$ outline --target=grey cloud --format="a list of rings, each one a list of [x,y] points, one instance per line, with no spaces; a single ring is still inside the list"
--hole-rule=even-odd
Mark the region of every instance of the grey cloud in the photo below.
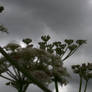
[[[12,31],[15,30],[15,29],[17,25],[18,30],[22,32],[24,32],[26,30],[25,28],[29,28],[31,30],[34,30],[29,33],[35,32],[34,31],[38,33],[42,31],[39,30],[44,30],[38,27],[40,23],[44,23],[45,24],[53,30],[51,31],[54,31],[58,33],[66,33],[66,35],[72,35],[72,34],[77,37],[81,37],[81,35],[84,35],[86,30],[83,30],[83,28],[87,27],[87,25],[84,27],[85,15],[85,11],[86,13],[88,9],[85,9],[85,5],[87,7],[85,3],[86,3],[86,0],[61,0],[29,0],[19,0],[21,1],[10,0],[10,2],[6,2],[7,6],[6,8],[9,8],[10,6],[13,7],[9,10],[11,10],[10,14],[12,15],[8,15],[8,19],[6,16],[6,20],[11,22],[10,23],[9,25],[12,24],[12,26],[15,26],[15,28],[12,29]],[[42,24],[41,28],[43,26]],[[21,30],[25,29],[22,31]],[[24,29],[24,25],[25,27]],[[30,25],[30,28],[29,27]]]
[[[14,6],[13,5],[20,8],[17,8],[21,10],[20,11],[18,10],[16,10],[13,8],[12,10],[12,14],[14,13],[15,14],[15,18],[17,19],[17,17],[22,16],[24,13],[32,11],[32,13],[33,14],[29,13],[26,19],[27,21],[27,18],[30,22],[30,19],[29,19],[31,15],[32,15],[32,18],[36,18],[39,22],[41,21],[43,22],[54,30],[58,31],[62,30],[60,31],[65,32],[66,29],[67,33],[69,30],[69,32],[74,31],[74,28],[76,28],[80,26],[80,18],[81,14],[80,10],[81,6],[80,8],[81,2],[80,4],[79,0],[75,1],[75,0],[66,1],[68,0],[61,1],[61,0],[56,1],[56,0],[30,0],[31,1],[27,0],[25,2],[25,0],[13,2],[15,0],[12,0],[11,3],[9,2],[10,4],[8,5],[12,6],[10,5]],[[19,11],[18,14],[17,16],[16,13],[17,15],[17,11]],[[14,16],[13,14],[11,17],[13,16],[14,19]],[[33,22],[32,20],[31,22]],[[22,20],[21,21],[22,23]]]

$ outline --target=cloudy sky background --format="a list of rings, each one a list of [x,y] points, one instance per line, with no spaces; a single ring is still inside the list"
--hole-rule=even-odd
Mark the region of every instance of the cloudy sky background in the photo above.
[[[70,69],[70,65],[72,64],[76,64],[86,62],[92,62],[92,58],[91,60],[92,54],[92,0],[0,0],[0,4],[4,6],[5,7],[5,11],[1,14],[0,15],[0,24],[3,24],[8,28],[9,34],[0,33],[0,45],[4,45],[9,42],[14,41],[20,42],[20,40],[26,37],[28,37],[32,38],[34,43],[38,42],[40,40],[40,36],[45,34],[49,34],[51,37],[53,42],[54,41],[62,41],[67,38],[70,39],[83,39],[87,40],[87,45],[85,45],[70,58],[65,62],[65,65]],[[73,80],[75,77],[75,80],[62,89],[63,88],[60,88],[61,92],[78,92],[77,87],[78,89],[78,80],[76,76],[77,75],[73,75]],[[12,92],[16,92],[13,88],[7,87],[3,85],[5,81],[1,79],[0,82],[0,92],[7,92],[8,90]],[[32,92],[41,92],[41,91],[33,86],[34,87],[31,87]],[[91,89],[90,85],[92,84],[90,81],[89,85],[88,90],[87,92],[91,92]],[[28,92],[30,92],[30,88],[29,86]],[[52,88],[54,87],[52,86],[51,86]],[[69,70],[70,71],[71,73],[71,70]]]

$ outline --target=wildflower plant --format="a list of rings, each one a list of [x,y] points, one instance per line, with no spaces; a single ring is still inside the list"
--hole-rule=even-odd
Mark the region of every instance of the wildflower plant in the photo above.
[[[38,80],[40,80],[40,81],[43,85],[48,86],[50,82],[51,83],[54,80],[53,77],[56,76],[59,82],[59,83],[63,84],[61,83],[65,83],[64,80],[61,79],[63,78],[65,73],[67,74],[67,72],[65,72],[66,70],[63,66],[62,61],[61,63],[61,59],[60,57],[50,53],[42,49],[30,47],[26,46],[25,48],[20,48],[20,46],[15,44],[15,45],[14,47],[14,43],[10,44],[9,44],[4,47],[7,50],[11,50],[11,53],[8,54],[16,61],[16,63],[22,67],[23,67],[30,73]],[[14,67],[12,66],[14,70],[15,74],[11,73],[14,77],[14,79],[12,76],[11,77],[9,73],[7,74],[12,78],[13,78],[13,80],[5,84],[10,85],[14,87],[19,90],[19,86],[20,88],[19,83],[21,86],[20,81],[27,83],[33,83],[32,81],[30,82],[26,81],[29,80],[26,76],[26,79],[27,80],[20,80],[24,78],[25,78],[24,74],[23,76],[21,72]],[[10,72],[12,71],[8,71]],[[63,76],[60,76],[61,75]]]
[[[63,67],[63,61],[64,61],[74,53],[82,44],[86,43],[86,41],[82,40],[77,40],[74,44],[74,41],[72,40],[68,40],[66,39],[63,44],[59,41],[50,43],[47,42],[50,40],[50,36],[49,35],[45,36],[47,35],[41,37],[42,40],[43,41],[38,43],[39,47],[40,48],[35,48],[32,43],[32,40],[30,38],[26,38],[22,40],[26,45],[23,49],[19,44],[14,43],[10,43],[5,46],[4,49],[8,52],[9,52],[8,54],[16,63],[18,65],[28,73],[31,75],[42,84],[46,87],[48,87],[50,83],[55,82],[56,92],[58,92],[58,83],[60,83],[62,85],[66,85],[68,81],[67,82],[67,77],[69,77],[69,75],[65,67]],[[12,66],[14,73],[9,70],[9,68],[6,69],[8,69],[8,73],[6,72],[11,78],[10,79],[8,83],[5,84],[10,85],[14,87],[19,91],[17,92],[22,92],[22,89],[24,90],[25,89],[23,92],[25,92],[29,84],[34,83],[34,81],[30,79],[30,78],[26,76],[15,67],[10,64],[10,66]],[[12,77],[13,80],[11,80]],[[24,88],[25,86],[26,88]]]
[[[5,53],[7,52],[3,49],[5,48],[0,47],[0,51],[4,57],[2,58],[0,58],[0,67],[1,65],[0,70],[0,76],[10,81],[10,82],[5,84],[9,85],[10,85],[10,84],[16,88],[18,86],[16,86],[19,82],[19,80],[14,79],[16,80],[10,80],[12,79],[5,77],[7,76],[2,76],[1,74],[7,71],[10,73],[6,73],[12,78],[16,76],[17,75],[13,76],[11,71],[8,70],[9,66],[11,66],[15,67],[18,71],[19,73],[19,70],[23,72],[21,73],[23,73],[25,77],[25,74],[30,80],[30,77],[33,82],[34,83],[40,87],[42,89],[47,92],[52,92],[50,90],[43,85],[37,80],[30,75],[32,74],[29,75],[26,71],[28,70],[26,70],[22,67],[19,66],[15,61],[16,60],[12,60],[15,58],[12,57],[11,59],[11,56],[15,56],[15,53],[9,54],[11,53]],[[7,29],[2,25],[0,25],[0,30],[1,32],[5,32],[8,33]],[[0,6],[0,13],[2,13],[4,9],[4,7],[2,6]],[[23,87],[20,87],[19,92],[22,92],[21,88]],[[14,69],[15,74],[17,74],[16,70]],[[13,50],[14,52],[14,49],[11,50],[10,48],[11,52]],[[8,60],[9,63],[7,63]],[[21,81],[20,82],[22,85]],[[24,79],[24,77],[22,78]],[[14,44],[13,45],[14,47]]]
[[[44,50],[59,57],[60,57],[61,61],[61,63],[62,63],[71,56],[72,56],[77,49],[81,46],[86,43],[86,40],[78,40],[74,42],[74,40],[70,39],[66,39],[65,38],[64,43],[60,42],[61,41],[57,41],[50,43],[47,42],[50,40],[50,36],[48,34],[47,36],[45,35],[43,36],[41,36],[42,42],[39,42],[39,48]],[[54,80],[55,84],[56,92],[60,92],[58,90],[58,81],[59,83],[57,76],[56,78],[56,73],[54,76],[53,82]],[[61,77],[63,75],[65,76],[69,74],[66,73],[66,69],[64,68],[63,67],[64,71],[63,70],[64,74],[59,75]],[[65,83],[65,85],[67,80],[64,78],[66,77],[62,78],[62,80],[64,80],[64,82],[62,81],[61,85],[62,84]],[[57,65],[57,69],[60,69],[58,67]],[[58,75],[58,72],[56,72],[57,74]],[[56,62],[58,63],[57,60]]]
[[[89,79],[92,79],[92,64],[90,63],[86,64],[84,63],[81,65],[72,65],[72,68],[74,73],[79,75],[80,79],[80,81],[79,92],[81,92],[82,83],[83,79],[84,79],[86,83],[85,82],[85,87],[84,92],[86,92]]]
[[[24,75],[25,74],[23,74],[16,68],[9,63],[8,62],[8,65],[6,65],[5,70],[7,70],[0,73],[2,74],[0,75],[2,78],[8,79],[6,80],[10,81],[6,83],[6,85],[11,86],[17,89],[18,91],[19,92],[26,92],[26,90],[29,84],[30,84],[27,79]],[[18,44],[14,43],[8,43],[4,48],[5,50],[9,52],[9,56],[11,56],[13,58],[19,59],[18,58],[16,55],[17,51],[18,53],[18,48],[22,47]],[[6,62],[7,62],[7,58],[6,60],[3,56],[3,58],[0,58],[0,62],[3,62],[4,60],[5,64],[7,64]],[[4,72],[8,75],[7,77],[3,75]],[[1,65],[3,65],[2,63]]]
[[[14,43],[10,43],[6,46],[3,48],[0,47],[0,52],[6,57],[1,57],[0,60],[0,76],[10,81],[5,85],[10,85],[14,87],[19,91],[17,92],[25,92],[27,88],[30,83],[34,83],[34,82],[45,91],[48,92],[50,92],[51,91],[41,85],[44,84],[43,85],[47,86],[50,83],[54,81],[55,82],[56,92],[58,92],[58,82],[62,85],[67,83],[67,81],[64,77],[68,75],[66,68],[64,67],[63,66],[63,61],[64,61],[72,55],[73,55],[76,50],[86,42],[85,40],[78,40],[75,42],[71,39],[65,39],[65,43],[59,42],[61,41],[50,43],[52,44],[48,44],[49,39],[50,41],[50,37],[49,35],[45,36],[47,35],[43,36],[41,36],[42,42],[39,42],[39,47],[41,48],[33,48],[33,44],[31,44],[32,40],[28,38],[24,39],[23,38],[23,42],[27,45],[25,46],[27,47],[23,48],[19,45]],[[0,31],[8,33],[7,29],[2,25],[0,25]],[[4,7],[2,6],[0,6],[0,13],[2,13],[4,9]],[[4,72],[8,74],[9,76],[9,78],[5,76],[2,75]],[[14,72],[14,73],[9,70],[9,67],[12,67]],[[4,50],[7,49],[5,50],[10,53],[7,54]],[[28,73],[31,74],[33,77],[29,76]],[[33,80],[34,78],[38,80],[40,81]],[[89,77],[92,77],[90,76],[92,75],[88,74]],[[7,61],[9,62],[11,63],[7,63]],[[40,83],[41,82],[43,84],[40,84]],[[86,79],[85,76],[84,79]],[[29,72],[27,73],[24,72]],[[14,63],[13,61],[14,59]],[[16,64],[15,62],[16,60]],[[20,72],[21,71],[23,72]]]

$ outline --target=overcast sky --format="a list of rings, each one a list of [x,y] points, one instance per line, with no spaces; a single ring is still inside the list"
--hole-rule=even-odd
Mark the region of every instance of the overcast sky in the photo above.
[[[27,37],[28,37],[32,38],[34,43],[35,43],[40,40],[40,36],[44,34],[48,34],[51,35],[52,39],[53,40],[58,41],[59,40],[61,41],[67,38],[72,39],[83,39],[87,40],[87,45],[84,45],[80,50],[76,52],[74,56],[68,59],[68,62],[65,63],[65,65],[70,67],[71,64],[86,62],[91,62],[92,60],[92,19],[92,0],[0,0],[0,4],[4,6],[5,7],[5,11],[1,14],[0,15],[0,24],[1,24],[5,25],[10,33],[9,35],[3,34],[5,33],[0,33],[0,45],[5,44],[12,41],[16,41],[20,42],[21,39]],[[63,89],[71,89],[71,88],[74,84],[73,90],[66,90],[63,92],[77,92],[76,89],[76,84],[78,87],[78,85],[75,80],[74,83],[70,83],[66,88]],[[11,89],[1,85],[0,86],[0,92],[8,92],[6,91]],[[89,86],[89,90],[86,92],[91,92]],[[36,92],[35,89],[31,92]],[[62,90],[61,87],[60,89]],[[13,90],[12,88],[11,90]],[[27,91],[29,92],[31,91]],[[41,92],[40,90],[39,92]],[[71,63],[68,63],[69,62]]]

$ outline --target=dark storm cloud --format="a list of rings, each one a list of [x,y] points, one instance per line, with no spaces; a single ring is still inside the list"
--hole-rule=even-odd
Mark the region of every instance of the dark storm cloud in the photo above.
[[[57,32],[57,34],[61,33],[62,34],[71,35],[77,38],[78,37],[82,38],[84,35],[84,38],[87,37],[85,34],[88,34],[87,31],[90,31],[89,26],[91,27],[91,18],[89,18],[89,16],[91,17],[91,13],[89,14],[88,12],[92,11],[90,9],[89,11],[88,5],[86,0],[15,0],[8,0],[10,1],[3,0],[4,5],[5,4],[7,12],[4,19],[1,20],[6,21],[7,19],[8,23],[5,24],[10,26],[8,26],[9,29],[17,34],[22,34],[20,35],[24,36],[24,32],[26,34],[34,33],[35,35],[38,34],[40,35],[46,27],[48,27],[52,29],[50,30]],[[90,24],[89,22],[90,20]]]
[[[11,9],[9,10],[11,15],[8,16],[8,21],[9,19],[11,23],[12,22],[16,24],[16,21],[19,25],[21,29],[21,24],[23,27],[23,25],[25,26],[29,24],[30,24],[32,28],[33,25],[34,25],[36,29],[37,28],[36,25],[36,22],[38,26],[40,22],[41,24],[41,22],[46,24],[47,26],[51,28],[55,31],[60,32],[60,31],[65,33],[65,32],[70,34],[75,32],[79,30],[80,26],[81,18],[81,8],[82,0],[81,1],[79,0],[15,0],[17,1],[13,0],[8,0],[11,2],[5,1],[5,2],[8,6],[7,8]],[[33,24],[32,26],[33,21],[34,22],[35,22],[35,24]],[[36,17],[36,21],[35,19]],[[37,22],[38,20],[38,24]],[[29,22],[30,20],[30,23]]]
[[[33,18],[39,19],[38,20],[40,23],[41,21],[45,23],[48,27],[50,27],[55,31],[65,33],[65,32],[67,33],[68,32],[70,34],[78,33],[79,32],[80,34],[80,29],[81,29],[80,25],[82,21],[83,17],[82,19],[83,15],[82,17],[82,10],[84,10],[83,4],[86,4],[82,2],[86,1],[84,0],[32,0],[28,1],[30,0],[22,1],[21,0],[16,3],[15,4],[20,6],[20,8],[21,6],[23,10],[26,11],[30,12],[32,9]]]
[[[82,38],[81,36],[85,35],[86,32],[85,27],[87,30],[88,26],[85,21],[89,19],[90,21],[91,22],[87,15],[88,10],[89,12],[87,2],[86,0],[15,0],[8,0],[10,1],[3,0],[3,1],[7,7],[6,6],[7,13],[5,18],[5,22],[6,20],[10,23],[6,24],[9,25],[11,29],[10,31],[16,31],[16,29],[18,33],[22,34],[22,32],[27,33],[29,33],[28,34],[33,32],[35,34],[41,34],[41,32],[45,29],[44,26],[51,28],[51,29],[59,34],[60,33],[68,35],[70,35]],[[90,26],[91,24],[90,22]],[[24,36],[23,34],[22,36]],[[4,19],[3,20],[4,22]]]

